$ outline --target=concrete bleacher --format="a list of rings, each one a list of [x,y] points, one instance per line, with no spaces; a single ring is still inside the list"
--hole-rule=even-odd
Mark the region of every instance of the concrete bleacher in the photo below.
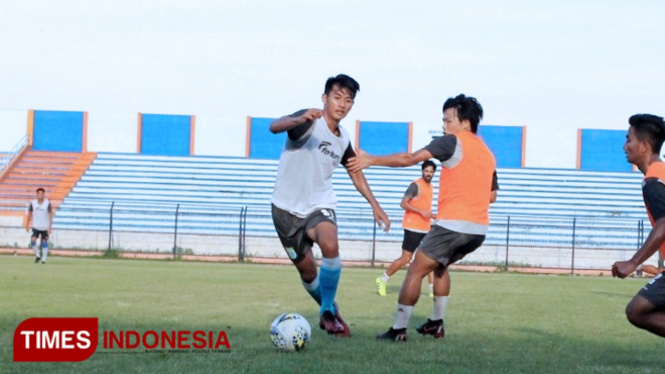
[[[179,157],[100,153],[60,206],[54,224],[56,228],[108,228],[113,203],[113,229],[173,232],[176,208],[178,208],[178,232],[206,233],[238,232],[240,214],[246,208],[247,218],[246,222],[248,235],[274,235],[270,213],[270,199],[277,171],[278,161],[227,157]],[[496,244],[505,242],[507,217],[511,215],[511,243],[542,242],[551,245],[570,243],[573,217],[576,221],[577,242],[595,246],[632,245],[636,243],[638,222],[646,219],[641,193],[641,173],[606,173],[572,170],[523,168],[498,170],[500,189],[498,202],[491,206],[492,225],[487,241]],[[381,240],[401,240],[401,216],[400,201],[409,183],[420,176],[420,168],[415,166],[403,169],[369,168],[365,173],[373,192],[393,221],[394,228],[389,235],[376,233]],[[355,189],[345,170],[340,168],[334,172],[333,182],[338,199],[338,216],[341,237],[362,238],[373,235],[370,207]]]

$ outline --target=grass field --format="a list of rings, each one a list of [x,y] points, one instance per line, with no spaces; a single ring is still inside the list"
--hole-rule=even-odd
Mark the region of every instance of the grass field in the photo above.
[[[439,340],[418,336],[413,328],[429,316],[431,303],[425,292],[415,309],[406,343],[376,342],[374,336],[391,325],[403,271],[390,280],[387,298],[375,294],[374,279],[382,271],[377,269],[344,268],[338,299],[343,315],[351,327],[353,338],[343,339],[331,338],[318,329],[317,308],[301,286],[292,266],[66,258],[51,257],[47,265],[34,265],[29,257],[0,256],[0,373],[167,373],[299,373],[475,372],[570,373],[655,373],[664,371],[663,340],[630,326],[623,313],[625,305],[646,281],[642,279],[619,280],[609,278],[453,272],[453,288],[446,318],[446,338]],[[97,352],[89,360],[79,363],[12,363],[12,335],[18,324],[29,317],[99,317],[100,340]],[[231,345],[231,353],[172,353],[104,354],[101,344],[101,330],[184,330],[225,330]],[[275,351],[269,338],[269,324],[278,314],[289,311],[300,313],[308,319],[313,329],[312,340],[303,352],[289,353]]]

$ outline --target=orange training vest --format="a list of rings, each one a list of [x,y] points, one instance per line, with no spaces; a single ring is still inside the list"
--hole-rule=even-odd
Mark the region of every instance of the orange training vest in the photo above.
[[[496,168],[496,162],[493,154],[485,144],[480,137],[468,131],[463,131],[456,134],[458,145],[462,147],[462,157],[459,163],[451,168],[442,167],[440,174],[437,220],[458,220],[471,222],[483,225],[489,225],[489,217],[488,213],[491,195],[493,175]]]
[[[426,183],[424,179],[420,178],[414,181],[418,187],[418,194],[408,202],[415,207],[422,210],[431,211],[433,195],[433,187],[430,183]],[[427,233],[430,229],[431,225],[431,220],[415,212],[405,210],[402,227],[411,231],[423,233]]]

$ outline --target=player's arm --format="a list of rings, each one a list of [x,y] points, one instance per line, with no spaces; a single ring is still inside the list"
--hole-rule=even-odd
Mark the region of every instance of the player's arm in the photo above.
[[[269,129],[271,132],[275,134],[296,129],[298,127],[309,127],[314,121],[322,116],[322,111],[319,109],[303,109],[292,114],[284,116],[271,122]],[[289,134],[292,139],[296,139],[299,137],[294,137]]]
[[[26,230],[29,231],[31,224],[32,217],[33,213],[33,210],[32,203],[29,203],[28,210],[28,211],[25,217],[26,217],[24,224]]]
[[[499,187],[498,183],[498,179],[496,171],[494,171],[493,176],[492,185],[492,189],[490,197],[490,203],[493,203],[497,201]]]
[[[444,162],[452,158],[455,153],[458,149],[457,144],[457,138],[453,135],[445,135],[445,136],[434,139],[428,146],[414,153],[400,153],[384,156],[373,156],[359,150],[357,156],[350,159],[347,167],[352,171],[357,171],[372,166],[405,167],[411,166],[430,159],[435,158],[442,162]]]
[[[52,207],[50,202],[50,200],[47,208],[49,219],[49,226],[47,231],[49,235],[50,235],[52,231],[53,213]]]
[[[362,171],[351,172],[347,166],[347,171],[355,187],[358,191],[368,202],[372,208],[373,212],[374,218],[378,225],[383,228],[385,232],[388,232],[391,224],[390,219],[380,206],[373,194]],[[356,155],[350,144],[342,157],[342,165],[346,166],[350,158]]]
[[[418,186],[416,183],[412,183],[407,189],[400,204],[400,206],[402,209],[416,213],[422,216],[427,219],[432,218],[432,212],[416,208],[416,207],[410,204],[410,202],[414,197],[418,195]]]
[[[616,262],[612,268],[612,274],[616,277],[624,278],[631,274],[641,264],[653,255],[665,241],[665,185],[656,178],[647,178],[643,187],[643,192],[645,203],[655,222],[651,231],[643,245],[633,256],[630,260]]]
[[[356,172],[371,166],[404,167],[411,166],[430,159],[434,156],[426,149],[422,149],[414,153],[399,153],[383,156],[376,156],[370,155],[361,150],[358,150],[357,155],[349,160],[347,168],[350,172]]]

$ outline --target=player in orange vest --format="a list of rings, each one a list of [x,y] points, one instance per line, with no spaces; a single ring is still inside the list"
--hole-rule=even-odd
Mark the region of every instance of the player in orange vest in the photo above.
[[[430,272],[434,271],[434,303],[431,317],[416,329],[420,334],[442,338],[445,333],[443,325],[443,290],[446,285],[444,276],[449,265],[461,259],[481,246],[489,227],[489,206],[496,198],[498,187],[496,172],[496,162],[493,154],[477,134],[478,126],[483,114],[482,108],[476,99],[462,94],[446,100],[443,106],[443,124],[444,136],[433,140],[428,146],[414,153],[400,153],[384,156],[372,156],[360,151],[346,164],[349,170],[356,171],[372,166],[407,167],[435,157],[442,162],[438,196],[437,215],[431,229],[420,244],[401,288],[394,325],[385,333],[376,338],[397,341],[407,341],[406,331],[413,309],[419,298],[422,279]]]
[[[627,261],[619,261],[614,263],[612,267],[612,274],[616,277],[625,278],[636,270],[638,266],[648,259],[660,249],[661,254],[665,255],[665,163],[660,160],[660,153],[665,137],[665,122],[662,117],[648,114],[637,114],[629,118],[630,127],[623,148],[628,162],[635,165],[645,176],[642,185],[643,197],[646,209],[652,225],[652,230],[641,248]],[[658,336],[665,337],[665,278],[662,273],[654,278],[639,291],[630,302],[626,308],[626,314],[629,321],[635,326],[648,331]]]
[[[405,211],[403,219],[404,238],[402,245],[402,255],[391,263],[382,276],[376,278],[375,282],[377,287],[378,294],[382,296],[386,296],[387,283],[390,277],[412,260],[415,251],[422,240],[430,229],[433,216],[432,211],[433,188],[431,181],[436,171],[436,165],[432,160],[427,160],[421,165],[422,173],[422,177],[412,182],[407,189],[400,205]],[[430,297],[433,297],[433,274],[429,272],[428,276],[430,291]]]

